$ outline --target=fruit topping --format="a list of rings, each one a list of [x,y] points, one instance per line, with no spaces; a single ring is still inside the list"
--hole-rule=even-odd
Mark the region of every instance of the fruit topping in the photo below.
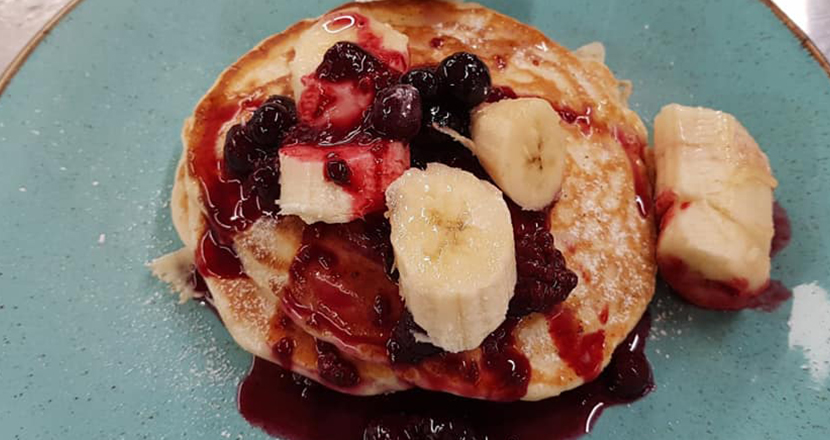
[[[421,100],[418,90],[411,85],[399,84],[382,90],[376,95],[371,115],[372,127],[380,134],[391,139],[408,140],[417,134],[421,127]]]
[[[433,68],[416,68],[409,71],[400,78],[400,83],[410,85],[416,88],[423,100],[434,100],[438,97],[439,91],[439,85],[437,76]]]
[[[280,176],[279,165],[275,158],[265,162],[250,175],[246,183],[249,188],[253,188],[260,211],[275,214],[277,213],[277,203],[280,197],[280,189],[279,180]],[[245,187],[242,192],[251,193]]]
[[[319,71],[326,77],[328,82],[338,82],[348,77],[357,80],[359,76],[373,76],[364,74],[370,69],[376,73],[387,69],[400,74],[407,69],[409,60],[408,37],[387,25],[352,11],[344,10],[324,17],[304,32],[295,45],[295,57],[290,63],[292,87],[295,93],[295,99],[300,103],[301,95],[309,78]]]
[[[745,307],[748,298],[760,293],[769,282],[771,241],[773,237],[773,189],[778,185],[771,172],[767,158],[744,127],[731,115],[710,109],[685,107],[674,104],[663,108],[655,120],[656,183],[658,214],[662,215],[657,251],[657,258],[663,277],[674,289],[688,300],[703,307],[730,309]]]
[[[322,62],[317,68],[316,72],[318,78],[332,82],[338,82],[346,80],[358,80],[364,77],[376,75],[385,75],[389,72],[380,61],[361,47],[354,43],[346,41],[342,41],[336,43],[325,52]]]
[[[441,348],[435,346],[429,343],[418,341],[416,334],[422,335],[426,333],[421,327],[416,324],[412,315],[408,310],[406,310],[394,328],[391,336],[387,343],[387,351],[390,361],[394,364],[417,364],[427,358],[443,352]]]
[[[450,352],[458,352],[478,347],[486,337],[504,321],[510,299],[513,295],[516,282],[516,260],[510,214],[501,192],[494,186],[464,171],[433,162],[424,170],[410,169],[388,187],[386,193],[391,229],[391,240],[399,273],[400,292],[416,323],[425,330],[431,343]]]
[[[480,107],[472,115],[472,143],[467,144],[492,179],[512,199],[525,210],[540,210],[550,205],[558,195],[564,175],[567,147],[573,140],[570,133],[560,125],[560,117],[547,101],[539,98],[518,98],[500,101]]]
[[[341,159],[334,153],[328,153],[326,161],[326,177],[336,184],[344,186],[349,184],[350,182],[351,171],[347,163]]]
[[[260,148],[271,151],[278,148],[281,141],[288,129],[297,123],[296,107],[292,99],[284,96],[273,96],[255,111],[246,125],[248,135]]]
[[[267,156],[266,152],[262,149],[248,136],[247,132],[242,125],[237,124],[231,127],[226,134],[224,148],[224,163],[227,170],[231,176],[236,177],[243,178],[249,175],[256,167],[258,163],[264,160]]]
[[[409,166],[409,148],[398,142],[379,141],[369,144],[351,143],[328,147],[305,144],[286,145],[279,150],[281,194],[280,198],[281,214],[298,216],[309,224],[319,221],[330,223],[345,223],[384,209],[384,192],[389,184],[401,175]]]
[[[431,131],[434,125],[449,128],[463,135],[469,134],[469,117],[466,111],[451,105],[438,103],[435,103],[428,106],[424,112],[424,129],[432,135],[443,136],[447,136],[442,133]]]
[[[518,277],[514,295],[511,300],[508,315],[519,317],[535,312],[547,313],[555,305],[564,301],[576,286],[578,281],[577,275],[566,267],[563,255],[554,246],[554,240],[547,222],[548,211],[530,212],[521,210],[517,205],[509,203],[514,231]]]
[[[437,74],[442,92],[446,93],[461,103],[471,108],[485,101],[490,93],[491,81],[489,70],[485,63],[475,55],[464,52],[458,52],[444,59],[437,68]]]

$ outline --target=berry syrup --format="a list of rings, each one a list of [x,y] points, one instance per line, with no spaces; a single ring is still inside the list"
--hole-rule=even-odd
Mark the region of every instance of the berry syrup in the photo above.
[[[537,402],[500,403],[460,398],[452,395],[415,390],[381,396],[359,397],[337,393],[264,360],[255,359],[250,372],[240,385],[238,401],[240,413],[251,423],[273,436],[288,440],[397,440],[412,439],[457,440],[551,440],[575,438],[590,431],[602,412],[610,406],[629,403],[648,394],[654,387],[651,369],[643,353],[650,325],[648,312],[615,352],[608,368],[593,381],[556,397]]]

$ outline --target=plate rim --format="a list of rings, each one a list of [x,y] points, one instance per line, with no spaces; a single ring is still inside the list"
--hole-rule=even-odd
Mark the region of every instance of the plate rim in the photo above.
[[[76,6],[84,0],[71,0],[56,13],[25,45],[0,75],[0,99],[11,81],[29,57],[55,26],[59,24]],[[771,0],[757,0],[770,9],[773,14],[786,26],[801,45],[830,79],[830,61],[820,50],[810,37],[778,6]]]

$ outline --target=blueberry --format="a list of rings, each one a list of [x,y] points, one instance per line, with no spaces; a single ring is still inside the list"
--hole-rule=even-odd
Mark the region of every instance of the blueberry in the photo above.
[[[434,131],[433,124],[443,127],[448,127],[466,136],[469,135],[469,119],[468,114],[465,110],[456,108],[450,105],[437,103],[430,105],[424,109],[423,116],[423,124],[425,129]],[[443,136],[447,136],[440,133],[435,132]]]
[[[276,202],[279,198],[281,189],[279,181],[280,174],[279,167],[279,163],[275,158],[267,161],[253,172],[250,176],[248,180],[249,185],[253,188],[258,199],[259,205],[261,210],[271,212],[276,212],[277,205]]]
[[[332,153],[327,156],[326,167],[326,174],[330,181],[342,186],[350,184],[351,171],[347,163]]]
[[[266,152],[259,148],[253,140],[248,136],[247,131],[240,124],[235,125],[227,132],[224,147],[224,160],[226,168],[233,176],[243,178],[247,176],[256,168],[257,164],[266,158]]]
[[[282,95],[272,95],[263,103],[266,104],[274,103],[279,104],[289,109],[292,113],[296,115],[296,105],[293,98],[288,96]]]
[[[444,59],[438,67],[437,72],[442,91],[448,94],[458,101],[469,107],[473,107],[485,101],[489,94],[491,86],[491,80],[488,67],[477,56],[464,52],[458,52]]]
[[[399,83],[408,84],[416,88],[423,100],[433,100],[438,97],[439,87],[438,79],[435,72],[432,68],[417,68],[411,70],[402,76]]]
[[[379,134],[393,139],[406,140],[416,135],[420,129],[422,117],[421,112],[421,100],[418,90],[410,85],[398,84],[382,90],[376,95],[371,114],[371,121],[374,128]]]
[[[414,167],[423,168],[430,162],[439,162],[446,163],[467,150],[448,135],[440,132],[433,128],[433,124],[443,127],[451,128],[465,136],[469,134],[467,112],[444,104],[434,103],[425,107],[422,116],[422,127],[416,137],[411,140],[410,145],[411,162]]]
[[[256,110],[246,125],[249,137],[262,148],[270,151],[278,148],[281,141],[287,130],[297,122],[296,108],[293,101],[289,98],[285,97],[272,97]]]
[[[357,79],[365,75],[369,75],[382,72],[384,69],[382,63],[372,55],[356,44],[349,42],[338,42],[328,49],[324,55],[323,59],[316,71],[319,78],[335,82],[348,79]]]

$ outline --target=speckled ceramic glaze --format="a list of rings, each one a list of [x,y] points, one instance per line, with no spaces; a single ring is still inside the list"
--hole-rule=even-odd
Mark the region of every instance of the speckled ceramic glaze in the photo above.
[[[178,247],[167,202],[180,149],[179,133],[182,121],[222,69],[263,38],[304,17],[319,15],[337,1],[247,1],[85,0],[60,23],[23,66],[0,99],[0,439],[262,438],[264,434],[247,424],[235,410],[236,386],[250,364],[250,356],[238,349],[210,311],[193,304],[180,305],[143,267],[148,260]],[[774,260],[773,277],[796,289],[796,298],[773,312],[718,313],[700,310],[679,301],[661,287],[653,305],[654,327],[648,349],[658,389],[633,405],[608,409],[591,434],[596,438],[830,439],[830,384],[828,358],[827,307],[830,263],[830,79],[774,14],[758,0],[638,0],[554,2],[543,0],[486,1],[490,6],[536,26],[569,48],[598,39],[606,43],[609,66],[621,77],[634,80],[633,106],[647,122],[668,102],[717,107],[737,115],[767,152],[781,184],[776,197],[790,212],[794,233],[792,244]]]

